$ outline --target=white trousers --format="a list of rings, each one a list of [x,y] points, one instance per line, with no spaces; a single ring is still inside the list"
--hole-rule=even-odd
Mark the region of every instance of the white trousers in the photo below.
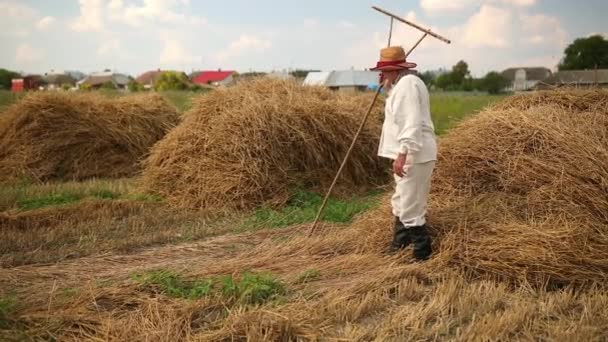
[[[426,222],[426,216],[428,196],[430,191],[431,177],[435,165],[435,161],[425,162],[427,163],[413,164],[409,164],[405,166],[406,174],[402,177],[394,175],[396,184],[395,188],[395,192],[391,200],[393,215],[399,217],[405,227],[423,226]]]

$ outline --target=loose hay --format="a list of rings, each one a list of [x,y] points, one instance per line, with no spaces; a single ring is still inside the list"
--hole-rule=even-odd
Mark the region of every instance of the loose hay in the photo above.
[[[149,150],[151,146],[164,136],[167,131],[177,124],[179,117],[175,109],[171,106],[159,95],[132,96],[110,99],[95,94],[69,94],[61,92],[42,92],[28,95],[24,99],[8,108],[0,117],[0,177],[4,180],[26,178],[37,181],[56,180],[79,180],[96,177],[115,178],[134,175],[139,169],[139,161]]]
[[[250,208],[268,201],[281,203],[287,199],[289,187],[327,185],[337,170],[371,98],[347,96],[321,88],[300,86],[293,82],[263,79],[246,82],[227,89],[221,89],[200,97],[185,117],[184,121],[154,148],[145,163],[143,183],[146,188],[160,194],[177,206],[200,209],[239,209]],[[363,132],[339,183],[348,186],[363,186],[385,182],[387,178],[385,170],[376,154],[380,129],[381,104],[376,107],[375,116]]]

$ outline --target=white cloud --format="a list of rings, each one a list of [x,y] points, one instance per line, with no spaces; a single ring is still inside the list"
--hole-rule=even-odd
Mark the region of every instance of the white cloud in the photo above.
[[[7,1],[0,1],[0,35],[5,35],[23,37],[29,35],[29,28],[27,23],[35,22],[36,12],[33,8],[16,1],[5,0]]]
[[[162,32],[160,36],[163,46],[160,56],[159,61],[162,66],[171,68],[172,67],[179,67],[194,66],[202,62],[202,57],[194,55],[186,48],[180,38],[179,34],[176,32]]]
[[[108,7],[111,10],[118,10],[122,8],[123,8],[124,4],[123,0],[110,0]]]
[[[53,26],[56,21],[56,20],[54,17],[50,16],[46,16],[41,19],[36,23],[36,27],[40,30],[47,30],[52,26]]]
[[[234,41],[225,49],[216,54],[215,58],[219,64],[223,64],[227,63],[229,58],[239,57],[266,51],[272,47],[272,43],[268,40],[251,34],[242,34],[238,39]]]
[[[520,7],[527,7],[534,6],[537,2],[537,0],[502,0],[502,2],[506,4],[511,4]]]
[[[512,13],[508,10],[488,5],[483,5],[478,12],[468,19],[463,29],[462,36],[462,40],[468,47],[482,47],[505,48],[510,46],[510,38],[512,30]]]
[[[98,49],[98,53],[104,55],[111,54],[119,51],[121,47],[121,43],[119,39],[115,38],[111,38],[111,39],[105,41],[100,45]]]
[[[546,43],[561,47],[567,43],[568,36],[567,32],[563,28],[560,21],[555,17],[539,14],[541,15],[528,15],[522,14],[520,18],[522,31],[524,37],[524,41],[530,44],[537,45]]]
[[[321,24],[320,23],[319,19],[315,18],[306,18],[303,23],[305,28],[312,28],[317,26]]]
[[[154,22],[180,24],[184,24],[194,26],[199,26],[205,24],[206,20],[199,16],[195,16],[180,12],[176,7],[185,6],[189,6],[189,0],[144,0],[141,6],[131,4],[126,7],[123,0],[111,0],[107,7],[110,11],[109,16],[111,20],[119,21],[130,26],[139,27],[147,23]]]
[[[103,10],[103,0],[79,0],[80,12],[80,16],[73,21],[71,25],[71,28],[76,31],[84,32],[89,31],[101,31],[104,29]]]
[[[17,47],[15,55],[15,58],[18,65],[29,65],[33,63],[40,62],[45,56],[45,51],[42,49],[33,47],[25,42]]]
[[[449,11],[460,10],[475,4],[479,1],[475,0],[452,0],[448,1],[444,0],[420,0],[420,7],[424,10],[428,12],[443,11]]]
[[[534,6],[537,2],[537,0],[420,0],[420,7],[427,12],[432,12],[459,11],[471,8],[475,6],[486,5],[493,3],[505,6],[518,7],[527,7]]]
[[[351,22],[345,20],[341,20],[337,25],[338,28],[347,29],[351,29],[355,28],[355,25]]]
[[[230,46],[226,52],[226,55],[230,56],[234,56],[253,51],[263,51],[269,48],[273,45],[267,40],[252,35],[244,34],[235,41],[230,44]]]

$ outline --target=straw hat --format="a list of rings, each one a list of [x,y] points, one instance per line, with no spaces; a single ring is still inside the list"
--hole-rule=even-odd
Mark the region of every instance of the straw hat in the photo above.
[[[377,64],[375,68],[371,68],[371,70],[376,71],[395,70],[399,70],[415,68],[418,65],[415,63],[407,62],[405,52],[402,47],[398,46],[390,46],[392,47],[383,48],[380,53],[380,60]]]

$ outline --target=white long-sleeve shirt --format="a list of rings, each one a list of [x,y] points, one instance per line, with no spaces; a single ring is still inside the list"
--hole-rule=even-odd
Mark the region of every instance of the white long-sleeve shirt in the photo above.
[[[386,100],[384,120],[378,156],[395,160],[400,153],[407,153],[406,163],[411,164],[423,163],[437,160],[437,147],[433,123],[431,119],[429,97],[428,91],[423,81],[415,75],[406,75],[399,80],[390,91]]]

